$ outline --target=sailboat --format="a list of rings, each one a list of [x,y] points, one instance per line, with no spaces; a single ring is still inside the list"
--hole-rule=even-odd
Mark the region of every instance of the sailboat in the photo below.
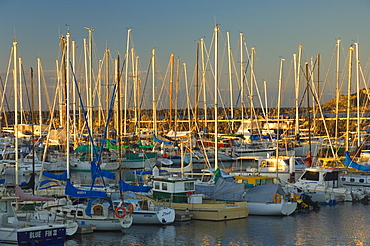
[[[76,188],[72,183],[69,175],[69,149],[67,146],[67,165],[65,193],[66,195],[79,199],[77,198],[89,199],[88,203],[73,204],[71,200],[62,199],[54,201],[46,202],[43,207],[48,209],[56,214],[59,218],[71,218],[76,220],[81,225],[87,225],[94,226],[98,230],[112,231],[113,230],[121,230],[130,227],[132,223],[132,211],[127,208],[122,206],[116,207],[113,203],[111,197],[108,196],[106,190],[96,190],[95,183],[96,179],[100,179],[104,186],[105,187],[104,177],[114,178],[114,174],[101,170],[100,165],[102,156],[103,144],[100,148],[99,154],[94,145],[93,138],[90,130],[90,126],[87,120],[87,114],[82,106],[83,115],[86,123],[91,145],[94,153],[94,160],[90,163],[92,183],[89,191],[88,190]],[[106,125],[107,130],[110,118],[117,86],[115,85]],[[78,93],[81,105],[83,105],[76,78],[74,77],[75,84]],[[69,91],[69,83],[70,77],[68,64],[67,69],[67,91]],[[68,32],[67,37],[67,61],[69,61],[68,51],[70,34]],[[70,138],[67,130],[67,145],[68,147]],[[66,128],[69,129],[69,120],[67,120]],[[69,97],[67,93],[67,105],[69,105]],[[67,110],[67,119],[69,119],[69,110]],[[107,131],[105,131],[104,140],[106,137]],[[61,203],[64,205],[59,205]]]

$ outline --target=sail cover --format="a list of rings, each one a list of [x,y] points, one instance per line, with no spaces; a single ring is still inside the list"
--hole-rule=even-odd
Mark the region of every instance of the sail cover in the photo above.
[[[148,191],[153,188],[150,186],[141,186],[131,185],[127,183],[122,180],[120,180],[119,183],[119,187],[121,191],[125,191],[142,192],[148,192]]]
[[[86,190],[82,190],[75,187],[70,183],[70,180],[67,180],[67,184],[65,190],[65,194],[74,197],[88,198],[95,197],[104,197],[106,196],[106,192],[100,191]]]
[[[350,156],[348,151],[346,151],[345,158],[346,156],[345,161],[345,166],[349,167],[362,171],[370,171],[370,166],[365,166],[357,163],[353,161],[351,157]]]

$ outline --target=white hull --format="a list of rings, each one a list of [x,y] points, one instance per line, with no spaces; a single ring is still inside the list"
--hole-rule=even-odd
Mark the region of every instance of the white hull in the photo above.
[[[70,167],[71,171],[86,172],[91,172],[91,163],[87,161],[79,161],[77,162],[72,162],[70,163]],[[113,162],[105,163],[103,162],[100,166],[101,170],[109,171],[113,171],[118,169],[119,167],[119,162]]]
[[[147,224],[145,225],[152,224],[159,224],[157,225],[165,224],[169,224],[174,222],[175,218],[175,210],[171,208],[166,208],[156,211],[149,211],[143,210],[135,211],[132,213],[133,219],[133,224]]]
[[[124,168],[135,169],[139,169],[150,168],[150,169],[154,167],[156,163],[156,159],[154,158],[150,159],[134,160],[128,160],[126,159],[122,160],[122,164]]]
[[[288,215],[293,214],[297,207],[297,202],[292,202],[272,203],[266,203],[252,202],[248,202],[249,211],[249,215],[264,215],[271,216],[269,215],[275,216]]]

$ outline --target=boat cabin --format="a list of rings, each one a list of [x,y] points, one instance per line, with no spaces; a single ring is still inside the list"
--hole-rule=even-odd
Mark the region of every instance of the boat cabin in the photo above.
[[[253,187],[257,185],[277,184],[280,182],[278,182],[279,178],[277,177],[263,176],[259,176],[255,175],[257,176],[235,176],[234,178],[234,182],[237,183],[244,183],[246,187]]]
[[[343,168],[307,168],[295,184],[296,186],[301,187],[306,187],[308,186],[313,188],[319,185],[324,187],[327,188],[337,188],[342,186],[343,184],[341,179],[341,175],[344,170]]]
[[[176,176],[170,177],[164,177],[158,176],[153,179],[153,189],[152,187],[153,197],[157,200],[166,200],[178,203],[183,203],[187,202],[187,196],[195,192],[195,182],[198,181],[194,178],[181,178]]]

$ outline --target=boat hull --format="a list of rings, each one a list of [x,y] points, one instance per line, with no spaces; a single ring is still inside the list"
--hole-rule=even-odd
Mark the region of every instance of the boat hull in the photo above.
[[[0,227],[0,243],[9,243],[21,245],[51,245],[55,246],[64,245],[66,234],[66,229],[64,225],[49,225],[51,226],[46,226],[28,227],[22,228]]]
[[[144,210],[136,211],[132,213],[133,220],[133,224],[147,224],[145,225],[152,224],[159,224],[157,225],[169,224],[173,223],[175,219],[175,210],[171,208],[166,208],[156,211],[148,211]]]
[[[277,216],[288,215],[293,214],[297,207],[297,202],[274,203],[266,203],[252,202],[248,202],[249,211],[249,215],[258,215]]]
[[[202,201],[204,202],[200,204],[182,203],[172,203],[171,206],[173,208],[178,212],[190,212],[192,215],[192,219],[198,220],[219,221],[230,220],[235,219],[246,218],[249,213],[249,208],[246,202],[208,202],[205,200]]]

